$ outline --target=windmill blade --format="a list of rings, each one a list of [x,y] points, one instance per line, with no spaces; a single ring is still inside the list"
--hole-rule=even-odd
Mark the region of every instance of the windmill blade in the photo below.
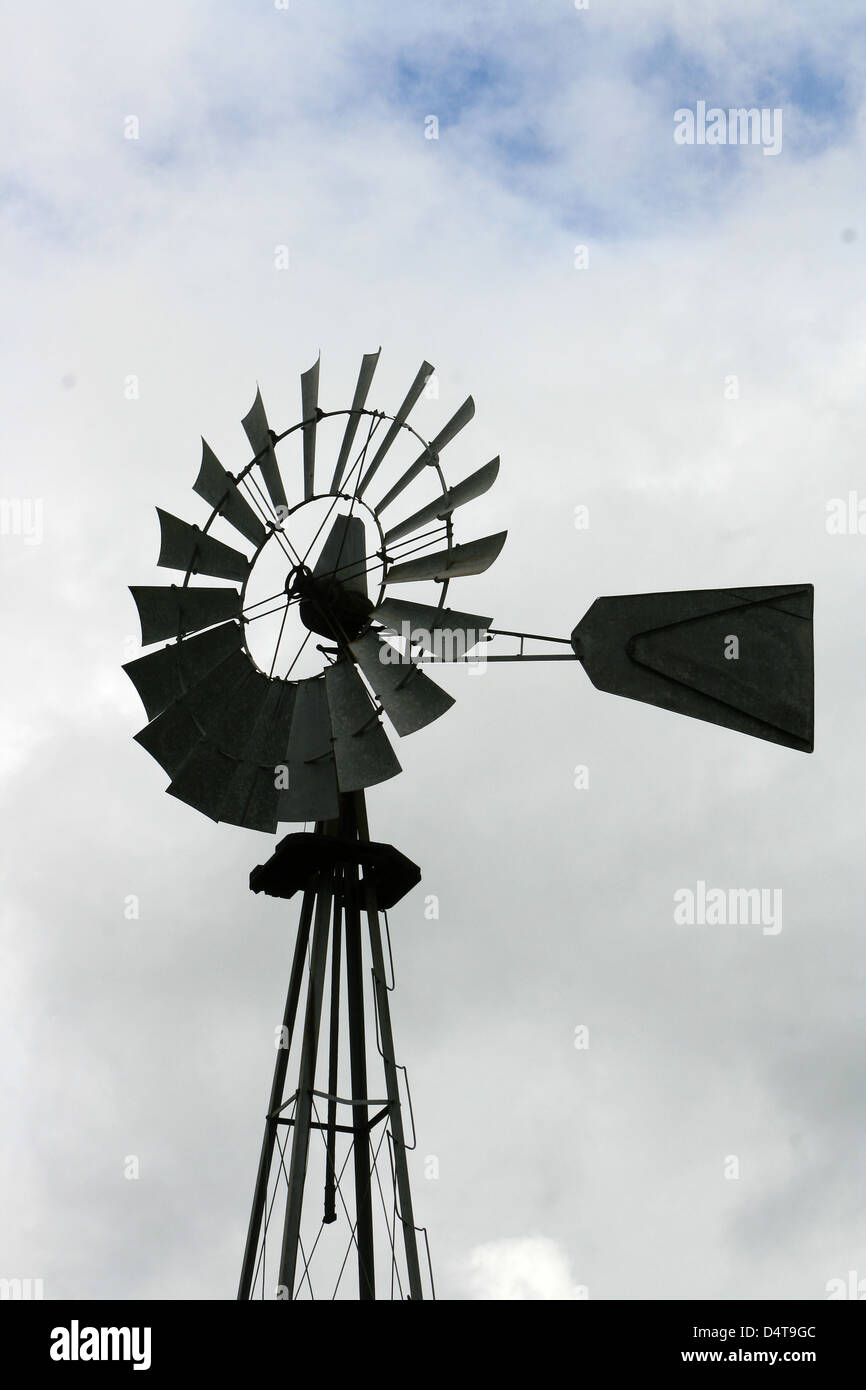
[[[343,586],[367,595],[366,567],[366,538],[363,520],[356,515],[341,515],[336,517],[330,532],[323,546],[313,571],[314,577],[319,578],[335,577]]]
[[[429,522],[443,520],[452,514],[455,509],[484,494],[491,488],[499,472],[500,461],[497,457],[458,484],[385,533],[385,543],[394,541],[420,529]]]
[[[273,769],[245,761],[237,765],[237,770],[227,790],[220,809],[220,821],[273,834],[277,828],[277,813],[278,793]]]
[[[269,681],[267,695],[243,751],[244,759],[269,769],[273,777],[277,764],[282,764],[285,760],[290,733],[297,686],[285,681],[277,679]]]
[[[161,531],[161,546],[157,565],[193,574],[201,573],[208,576],[243,581],[247,578],[251,564],[242,553],[202,532],[197,526],[187,523],[158,507],[157,508]]]
[[[288,788],[278,788],[277,815],[279,821],[324,821],[336,819],[340,812],[335,763],[331,741],[331,731],[325,684],[323,678],[310,678],[298,683],[291,727],[284,763],[288,776]]]
[[[363,683],[350,662],[341,659],[326,670],[325,684],[334,743],[334,753],[339,791],[344,794],[377,784],[398,774],[401,768]]]
[[[389,644],[381,642],[377,632],[370,631],[349,645],[363,673],[398,733],[404,736],[424,727],[446,712],[455,702],[451,696],[423,673],[415,663],[402,659],[399,653]]]
[[[200,634],[172,644],[123,665],[123,669],[134,684],[144,706],[149,721],[153,719],[224,660],[234,650],[238,649],[242,642],[242,629],[238,623],[227,623]]]
[[[268,682],[256,669],[245,651],[239,648],[233,651],[187,692],[156,717],[136,738],[173,778],[178,775],[185,762],[203,738],[224,754],[236,759],[248,733],[251,714],[261,696],[260,681]]]
[[[424,361],[374,457],[359,484],[355,494],[360,498],[396,439],[409,414],[422,393],[427,380],[434,370],[432,365]]]
[[[202,732],[182,702],[176,702],[135,735],[135,739],[159,764],[173,779],[179,772],[185,761],[202,737]]]
[[[193,490],[219,512],[232,526],[258,549],[264,544],[267,533],[262,523],[240,492],[233,477],[226,471],[206,441],[202,438],[202,462]]]
[[[386,585],[429,579],[441,581],[451,578],[481,573],[495,561],[503,546],[508,532],[503,531],[465,544],[397,564],[386,572],[385,579]]]
[[[220,821],[220,810],[239,765],[237,761],[217,748],[206,739],[202,738],[191,751],[167,788],[168,793],[203,813],[215,821]]]
[[[221,806],[219,820],[272,834],[276,830],[278,798],[277,773],[284,761],[291,725],[296,689],[294,685],[278,680],[270,680],[257,717],[243,750],[243,761],[239,765]]]
[[[258,388],[252,408],[241,422],[255,456],[259,456],[259,467],[272,503],[280,518],[284,517],[289,508],[273,444],[271,433],[260,391]]]
[[[474,399],[470,396],[455,413],[428,447],[399,479],[374,509],[377,516],[401,494],[405,489],[425,468],[438,462],[441,451],[472,419],[475,413]]]
[[[229,757],[203,738],[197,745],[167,789],[168,793],[217,821],[227,822],[270,833],[277,829],[276,810],[277,793],[272,775],[264,768]]]
[[[137,606],[142,632],[142,645],[146,646],[163,639],[180,637],[241,616],[241,597],[239,591],[232,588],[212,587],[193,588],[171,585],[167,586],[130,586],[130,591]]]
[[[184,696],[183,702],[205,735],[224,752],[236,758],[240,758],[265,701],[269,684],[268,678],[256,668],[245,650],[238,649],[206,676]]]
[[[386,597],[371,614],[372,619],[395,629],[398,635],[408,636],[413,644],[429,652],[438,647],[460,644],[461,654],[467,653],[481,640],[492,622],[492,618],[484,616]]]
[[[331,494],[338,494],[361,417],[360,413],[364,408],[374,373],[381,351],[381,346],[376,353],[363,356],[350,413],[347,422],[330,490]]]
[[[316,364],[301,376],[303,437],[304,500],[308,500],[315,495],[315,458],[318,415],[318,394],[320,358],[317,358]]]

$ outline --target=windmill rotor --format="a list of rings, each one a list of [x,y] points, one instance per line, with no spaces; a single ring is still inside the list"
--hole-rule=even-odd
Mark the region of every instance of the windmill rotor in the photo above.
[[[453,514],[493,486],[500,466],[497,458],[449,488],[440,455],[475,415],[470,396],[429,441],[408,420],[433,369],[424,362],[394,415],[366,405],[379,353],[363,356],[351,407],[327,412],[319,404],[319,360],[301,376],[301,419],[279,435],[271,429],[260,389],[242,425],[255,457],[235,474],[226,469],[206,440],[193,489],[212,509],[201,528],[157,507],[160,530],[159,566],[181,572],[183,581],[163,586],[132,586],[145,646],[170,639],[169,645],[124,666],[142,697],[149,723],[136,737],[170,776],[169,793],[217,820],[273,833],[280,822],[330,820],[338,814],[340,797],[396,776],[401,768],[382,719],[402,738],[440,717],[454,702],[420,667],[412,652],[397,652],[389,639],[399,585],[427,586],[431,600],[415,603],[414,618],[427,633],[484,626],[474,614],[452,614],[445,606],[450,579],[482,573],[495,561],[506,533],[457,543]],[[269,551],[283,563],[284,580],[266,600],[253,601],[250,586]],[[436,495],[390,524],[396,501],[423,477],[434,482]],[[252,647],[252,624],[275,617],[280,621],[270,662]],[[342,438],[332,468],[322,455],[322,422],[345,416]],[[311,642],[322,658],[318,672],[297,678],[293,664]],[[410,463],[390,478],[401,436],[421,446]],[[299,541],[295,525],[312,506],[322,514],[311,540]],[[302,455],[288,468],[277,459],[280,444],[300,433]],[[281,675],[278,661],[290,621],[301,639]],[[212,532],[219,522],[230,528],[235,543],[220,540]],[[383,478],[385,491],[372,501]]]

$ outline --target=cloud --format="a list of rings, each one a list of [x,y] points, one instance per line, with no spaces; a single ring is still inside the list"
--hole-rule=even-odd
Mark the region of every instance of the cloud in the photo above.
[[[475,1247],[466,1259],[465,1279],[473,1299],[489,1301],[512,1300],[536,1300],[557,1301],[581,1299],[588,1296],[585,1287],[575,1282],[571,1272],[569,1258],[554,1241],[541,1236],[499,1240]]]

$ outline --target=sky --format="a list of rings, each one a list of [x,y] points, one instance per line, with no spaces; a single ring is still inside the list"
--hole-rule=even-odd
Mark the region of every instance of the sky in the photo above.
[[[0,694],[2,1278],[42,1278],[46,1298],[232,1298],[236,1289],[297,909],[248,893],[248,871],[272,852],[274,837],[210,821],[164,793],[165,775],[132,739],[145,717],[121,666],[140,651],[130,584],[159,584],[157,505],[202,525],[208,512],[193,492],[203,434],[229,469],[249,461],[241,424],[259,384],[275,430],[300,419],[299,375],[321,354],[320,404],[347,407],[362,354],[383,347],[371,401],[393,412],[423,359],[435,365],[438,394],[419,401],[412,423],[431,438],[471,391],[477,417],[444,454],[450,482],[500,455],[497,485],[459,514],[458,540],[509,529],[495,566],[452,585],[448,603],[493,616],[495,626],[565,637],[600,594],[814,583],[816,750],[809,756],[596,691],[576,663],[514,664],[436,672],[457,703],[439,722],[397,743],[403,774],[368,793],[371,833],[421,864],[423,881],[391,914],[396,1046],[410,1077],[418,1146],[410,1161],[417,1218],[427,1229],[441,1299],[825,1298],[830,1280],[865,1275],[862,885],[865,534],[827,530],[834,499],[864,499],[866,36],[859,4],[715,0],[441,3],[107,4],[8,7],[1,79],[0,270],[6,327],[0,393],[0,548],[5,660]],[[697,884],[782,890],[782,927],[676,924],[674,893]],[[698,106],[781,111],[781,146],[676,143],[675,112]]]

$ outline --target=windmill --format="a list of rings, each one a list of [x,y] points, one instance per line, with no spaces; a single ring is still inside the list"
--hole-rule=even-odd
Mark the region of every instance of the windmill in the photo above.
[[[319,362],[300,376],[301,419],[278,435],[270,427],[260,392],[242,423],[254,457],[235,474],[225,468],[205,441],[194,490],[212,510],[201,529],[158,508],[161,542],[158,564],[184,576],[179,584],[133,587],[145,647],[166,644],[124,666],[142,698],[149,723],[135,737],[171,777],[168,792],[211,818],[273,835],[281,822],[300,824],[250,876],[251,889],[280,899],[300,895],[299,918],[238,1292],[240,1299],[337,1296],[419,1298],[435,1295],[425,1233],[415,1226],[407,1157],[414,1128],[404,1070],[397,1062],[390,1011],[393,976],[387,913],[420,879],[420,868],[393,847],[370,840],[364,792],[401,771],[385,722],[402,738],[437,720],[455,702],[421,667],[439,661],[580,660],[596,687],[806,751],[812,748],[812,587],[802,585],[599,598],[567,639],[492,628],[490,616],[445,606],[451,581],[485,572],[502,549],[506,532],[457,543],[454,513],[491,489],[500,468],[496,457],[449,488],[440,455],[475,415],[471,396],[428,441],[408,421],[434,370],[424,361],[395,414],[366,406],[380,352],[364,355],[350,407],[324,411],[318,403]],[[505,639],[518,645],[515,652],[487,651]],[[569,650],[528,652],[538,642]]]

